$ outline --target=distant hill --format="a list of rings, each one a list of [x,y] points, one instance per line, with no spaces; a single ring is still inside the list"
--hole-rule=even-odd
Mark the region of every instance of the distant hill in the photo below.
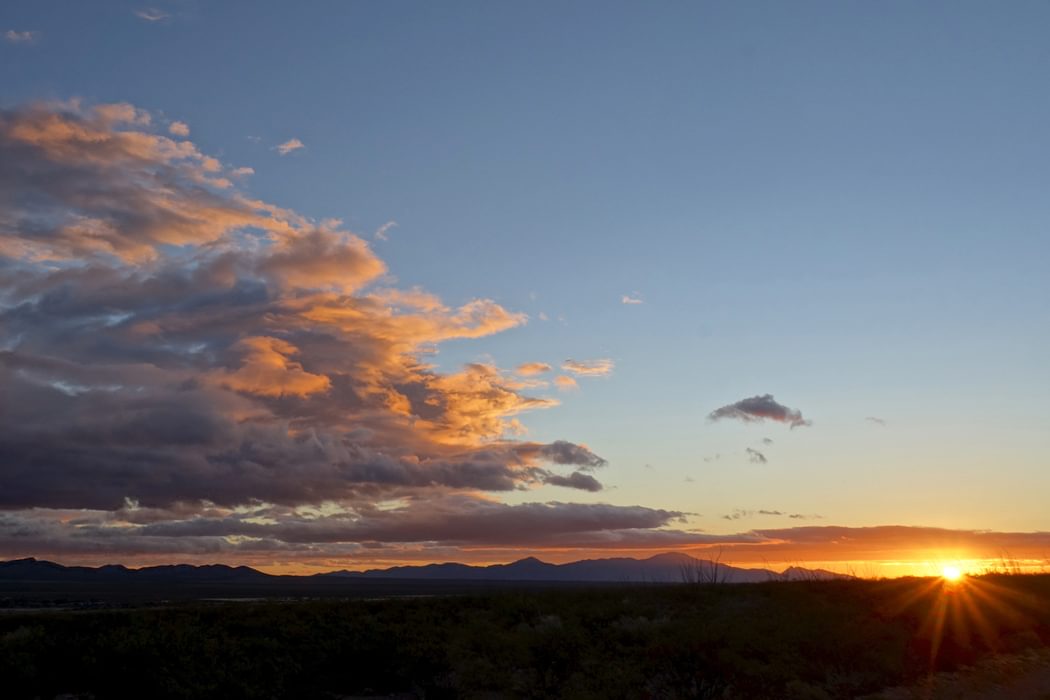
[[[56,563],[30,558],[0,562],[0,581],[44,582],[147,583],[168,584],[191,583],[258,583],[297,580],[356,580],[541,582],[668,583],[698,582],[749,583],[777,580],[821,580],[845,577],[832,572],[793,567],[780,574],[768,569],[747,569],[695,558],[681,553],[664,553],[647,559],[619,558],[585,560],[563,564],[550,564],[531,557],[508,564],[473,566],[457,563],[404,566],[360,572],[338,571],[310,576],[272,576],[246,566],[232,567],[220,564],[199,566],[181,564],[130,569],[120,565],[109,565],[98,567],[64,566]]]
[[[154,582],[163,583],[194,582],[210,583],[219,582],[251,582],[276,578],[246,566],[232,567],[224,565],[212,565],[196,566],[183,564],[155,566],[138,569],[130,569],[120,565],[109,565],[98,567],[65,566],[51,562],[32,558],[0,562],[0,580],[11,581],[84,582]]]

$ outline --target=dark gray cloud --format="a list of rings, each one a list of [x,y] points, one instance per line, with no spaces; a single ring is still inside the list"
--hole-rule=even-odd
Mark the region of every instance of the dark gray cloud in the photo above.
[[[770,420],[787,424],[792,428],[811,425],[811,421],[805,420],[799,410],[789,408],[777,402],[771,394],[767,394],[743,399],[735,403],[724,406],[713,411],[709,414],[708,419],[714,421],[725,419],[734,419],[746,422],[758,422]]]
[[[544,483],[556,486],[560,486],[595,492],[602,490],[603,485],[592,476],[579,471],[576,471],[567,476],[563,476],[558,474],[549,474],[543,478]]]
[[[333,515],[319,515],[286,508],[269,506],[232,510],[204,506],[198,513],[187,507],[162,511],[131,505],[119,511],[28,511],[0,512],[0,557],[28,554],[118,553],[137,554],[249,554],[253,552],[311,553],[321,556],[342,556],[362,549],[420,547],[500,546],[515,547],[638,547],[756,540],[755,536],[724,536],[667,529],[685,517],[681,512],[641,507],[551,502],[510,505],[463,496],[430,497],[420,494],[395,508],[379,508],[365,500]]]
[[[584,446],[561,440],[557,440],[549,444],[537,446],[538,453],[545,459],[555,464],[564,465],[571,465],[591,469],[605,466],[607,462]]]

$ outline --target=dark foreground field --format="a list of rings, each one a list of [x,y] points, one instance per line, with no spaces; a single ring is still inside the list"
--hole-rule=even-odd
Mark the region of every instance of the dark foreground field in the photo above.
[[[211,603],[119,610],[31,613],[13,611],[0,616],[0,697],[13,698],[60,696],[166,698],[340,698],[360,696],[440,697],[699,698],[850,698],[919,681],[934,670],[949,671],[987,659],[993,653],[1012,654],[1050,644],[1050,576],[982,576],[951,587],[937,580],[775,582],[749,585],[632,586],[387,600]]]

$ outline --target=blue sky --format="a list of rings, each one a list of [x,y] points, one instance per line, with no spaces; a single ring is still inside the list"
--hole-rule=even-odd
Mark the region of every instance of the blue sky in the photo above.
[[[256,172],[244,187],[252,195],[319,219],[334,217],[367,240],[386,221],[398,222],[373,246],[403,288],[418,285],[457,306],[480,296],[530,316],[528,324],[484,339],[444,343],[434,361],[447,371],[481,358],[508,368],[527,361],[612,358],[612,376],[579,379],[580,391],[555,394],[563,405],[524,417],[531,439],[581,441],[610,462],[602,480],[613,489],[572,499],[674,508],[698,514],[692,524],[719,533],[741,528],[719,517],[736,509],[774,508],[817,515],[841,525],[903,524],[1026,530],[1049,530],[1043,497],[1050,491],[1046,407],[1050,392],[1050,196],[1050,45],[1046,40],[1050,6],[1040,2],[721,3],[263,2],[54,3],[6,2],[0,12],[0,31],[36,31],[32,41],[0,41],[0,99],[6,108],[44,98],[128,103],[188,124],[200,150]],[[707,422],[712,409],[767,392],[813,421],[812,428]],[[294,137],[306,146],[283,157],[272,148]],[[762,450],[768,463],[750,463],[746,447]]]

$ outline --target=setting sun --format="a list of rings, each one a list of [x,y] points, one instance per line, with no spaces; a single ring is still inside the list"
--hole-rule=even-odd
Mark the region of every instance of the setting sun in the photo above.
[[[942,569],[942,578],[950,582],[957,582],[963,577],[963,573],[957,566],[944,566]]]

